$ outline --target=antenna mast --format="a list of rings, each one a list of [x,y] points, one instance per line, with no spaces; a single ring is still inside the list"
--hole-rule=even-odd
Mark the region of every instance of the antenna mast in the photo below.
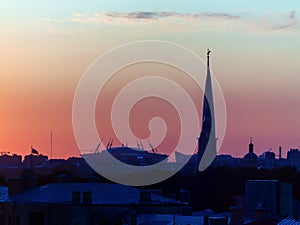
[[[50,157],[52,160],[53,154],[53,138],[52,129],[50,132]]]

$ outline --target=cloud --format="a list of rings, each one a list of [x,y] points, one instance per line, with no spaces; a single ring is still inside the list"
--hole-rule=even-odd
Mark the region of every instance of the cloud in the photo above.
[[[102,14],[94,13],[80,14],[82,13],[76,13],[71,16],[73,17],[65,18],[58,19],[56,18],[44,18],[40,19],[41,22],[60,23],[74,23],[93,24],[97,24],[101,22],[105,22],[106,21]]]
[[[297,11],[293,10],[291,11],[279,21],[273,26],[273,29],[285,29],[296,26],[298,24],[298,20],[296,18],[296,12]]]
[[[290,11],[289,19],[295,20],[294,19],[296,18],[295,14],[296,16],[296,12],[297,11],[294,10]]]
[[[206,13],[192,14],[188,14],[173,12],[163,12],[165,11],[159,12],[146,12],[140,11],[142,12],[122,13],[105,13],[106,16],[111,17],[117,18],[136,19],[147,19],[151,20],[156,19],[169,17],[186,18],[196,18],[200,19],[207,18],[212,18],[231,19],[237,19],[240,17],[239,16],[227,14],[225,13]]]
[[[69,17],[60,19],[54,18],[43,18],[39,20],[40,22],[53,23],[58,23],[62,24],[64,23],[91,24],[95,25],[102,24],[128,25],[145,24],[149,24],[151,23],[171,29],[170,23],[174,27],[182,29],[182,31],[186,29],[193,30],[200,30],[197,28],[212,29],[216,28],[220,30],[238,30],[255,31],[253,32],[261,31],[284,30],[300,26],[297,19],[295,10],[288,11],[290,12],[279,14],[273,14],[266,12],[256,15],[251,14],[251,13],[239,15],[235,14],[213,12],[209,13],[183,13],[168,11],[141,11],[124,13],[122,12],[83,13],[76,13]]]
[[[84,14],[78,13],[72,15],[72,17],[59,19],[48,18],[44,18],[40,19],[41,22],[64,23],[76,23],[93,24],[110,23],[108,24],[114,23],[118,24],[119,23],[141,23],[155,21],[160,19],[164,19],[168,18],[186,20],[194,20],[198,21],[212,19],[219,19],[224,20],[235,19],[239,19],[240,17],[236,15],[233,15],[225,13],[196,13],[192,14],[173,12],[159,11],[161,12],[152,11],[154,12],[148,11],[142,11],[138,12],[133,12],[127,13],[115,12],[93,13],[88,13]]]

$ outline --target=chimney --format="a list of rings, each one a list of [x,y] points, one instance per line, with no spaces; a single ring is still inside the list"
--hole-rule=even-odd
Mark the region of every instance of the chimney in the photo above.
[[[230,208],[231,216],[231,220],[230,225],[241,225],[243,224],[243,220],[244,212],[243,207],[239,206],[234,206]]]
[[[283,147],[279,146],[279,159],[282,159],[282,148]]]

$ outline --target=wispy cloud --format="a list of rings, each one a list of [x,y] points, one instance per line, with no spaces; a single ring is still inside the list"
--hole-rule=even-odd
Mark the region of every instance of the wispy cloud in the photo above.
[[[184,18],[193,18],[197,19],[211,18],[232,19],[237,19],[240,17],[239,16],[223,13],[204,13],[192,14],[188,14],[173,12],[168,12],[162,11],[164,12],[142,12],[122,13],[115,13],[117,12],[111,13],[106,13],[104,14],[108,17],[118,18],[135,19],[147,19],[151,20],[155,19],[171,17]]]
[[[224,20],[237,19],[241,18],[238,16],[225,13],[199,13],[189,14],[174,12],[169,12],[163,11],[159,12],[143,11],[138,12],[125,13],[117,12],[92,13],[83,14],[79,13],[73,14],[71,17],[58,19],[56,18],[43,18],[39,21],[45,22],[62,23],[82,23],[89,24],[112,23],[141,23],[155,21],[161,19],[171,18],[184,19],[191,20],[192,19],[200,21],[206,19],[220,19]]]
[[[44,18],[40,19],[40,22],[55,23],[68,23],[91,24],[97,25],[100,24],[106,24],[127,25],[157,23],[155,24],[164,23],[162,24],[173,23],[195,25],[191,28],[195,28],[194,26],[198,26],[221,27],[231,22],[235,22],[231,25],[235,25],[237,29],[248,29],[257,31],[260,30],[264,31],[267,30],[283,30],[295,27],[299,27],[299,23],[297,19],[295,10],[291,10],[290,12],[279,14],[264,13],[260,15],[251,15],[250,12],[247,16],[241,15],[215,12],[207,13],[185,13],[162,11],[142,11],[125,13],[121,12],[86,13],[76,13],[67,18]]]
[[[283,20],[280,19],[277,23],[273,25],[273,29],[284,29],[296,26],[298,23],[298,21],[296,17],[296,12],[297,11],[293,10],[291,11],[284,16]]]

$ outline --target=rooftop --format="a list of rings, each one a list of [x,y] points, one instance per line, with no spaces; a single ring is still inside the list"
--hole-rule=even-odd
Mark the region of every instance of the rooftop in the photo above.
[[[63,203],[67,204],[72,202],[72,192],[92,192],[92,204],[140,204],[140,194],[142,190],[137,188],[119,184],[99,183],[53,183],[42,186],[35,187],[28,189],[21,193],[10,196],[8,194],[8,187],[0,187],[0,202],[20,202],[43,203]],[[157,194],[151,193],[151,204],[179,204],[176,200],[169,199]]]
[[[287,219],[283,219],[280,223],[277,224],[280,225],[300,225],[300,221],[298,220],[297,222],[295,219],[291,218],[285,218]]]

